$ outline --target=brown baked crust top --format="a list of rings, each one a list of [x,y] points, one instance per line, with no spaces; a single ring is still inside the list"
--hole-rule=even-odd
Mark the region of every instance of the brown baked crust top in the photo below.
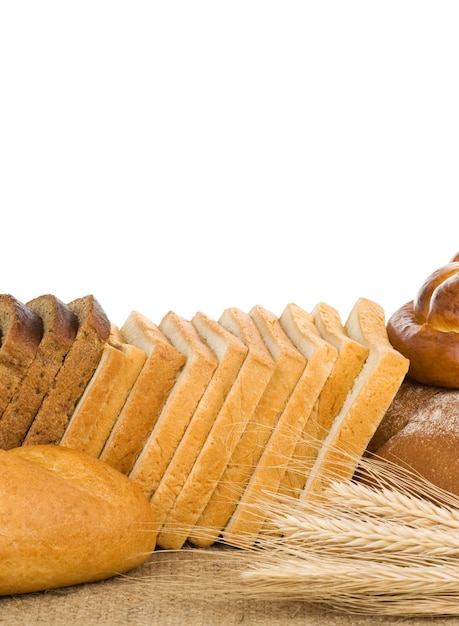
[[[392,315],[387,324],[387,330],[390,341],[395,348],[410,360],[409,375],[415,381],[425,384],[450,388],[459,388],[459,267],[458,254],[452,261],[431,274],[422,285],[415,299],[403,305]]]

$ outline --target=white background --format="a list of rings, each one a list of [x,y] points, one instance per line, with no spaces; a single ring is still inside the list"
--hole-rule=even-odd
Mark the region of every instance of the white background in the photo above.
[[[380,302],[388,315],[413,297],[424,279],[459,251],[458,221],[459,109],[459,5],[455,2],[288,1],[174,2],[98,2],[18,2],[0,2],[0,290],[25,301],[42,293],[54,293],[65,301],[93,292],[114,322],[121,324],[132,309],[138,309],[157,323],[170,308],[189,318],[199,309],[216,318],[228,305],[246,309],[260,303],[279,315],[289,301],[310,309],[321,299],[336,307],[344,319],[359,295]]]

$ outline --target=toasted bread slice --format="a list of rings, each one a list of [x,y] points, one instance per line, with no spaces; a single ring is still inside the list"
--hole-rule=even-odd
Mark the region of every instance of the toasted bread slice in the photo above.
[[[159,327],[176,349],[186,356],[186,362],[149,437],[128,476],[141,487],[147,497],[150,498],[156,490],[182,438],[199,403],[211,380],[218,363],[217,358],[214,353],[199,335],[192,323],[173,312],[169,312],[162,320]]]
[[[272,432],[306,364],[305,358],[295,347],[282,328],[278,319],[268,310],[258,305],[252,308],[250,315],[273,359],[275,365],[273,373],[256,407],[251,420],[249,420],[225,470],[198,522],[198,526],[205,529],[205,537],[199,542],[201,547],[208,546],[215,542],[230,519]]]
[[[284,478],[280,491],[292,495],[292,485],[296,490],[298,495],[305,485],[308,474],[314,463],[323,440],[328,433],[332,424],[351,389],[358,374],[361,371],[370,350],[365,346],[348,336],[341,322],[338,311],[321,301],[312,312],[312,317],[321,337],[337,349],[337,358],[312,411],[309,423],[314,429],[310,429],[300,438],[295,449],[289,471]]]
[[[194,542],[199,546],[200,538],[196,533],[196,525],[227,465],[235,448],[239,441],[247,423],[252,417],[258,403],[273,373],[274,365],[273,359],[264,345],[252,320],[248,315],[235,307],[224,311],[219,321],[225,329],[241,339],[248,349],[247,355],[233,384],[218,414],[206,440],[187,479],[158,535],[158,545],[168,548],[179,549],[192,534]]]
[[[27,445],[34,444],[58,444],[62,437],[77,403],[89,382],[101,358],[104,347],[109,337],[111,325],[103,309],[93,295],[89,295],[76,299],[67,305],[78,320],[78,329],[74,340],[65,358],[45,396],[25,437],[23,443]]]
[[[29,366],[20,384],[0,418],[0,447],[7,449],[20,446],[41,404],[43,398],[60,368],[67,353],[75,338],[78,327],[78,319],[65,304],[53,295],[44,294],[26,303],[27,308],[32,311],[41,318],[43,326],[43,334],[34,357]]]
[[[393,348],[388,339],[385,323],[384,312],[381,306],[365,298],[358,298],[345,324],[345,330],[350,337],[368,348],[369,354],[365,363],[322,445],[316,460],[308,476],[305,487],[300,496],[302,500],[319,496],[330,480],[350,479],[355,472],[358,462],[401,385],[408,370],[409,361]]]
[[[316,424],[311,419],[314,406],[337,358],[337,350],[321,337],[310,314],[294,304],[288,304],[279,318],[282,328],[293,344],[306,360],[306,365],[281,414],[245,490],[223,532],[223,537],[226,543],[240,546],[253,544],[266,521],[265,507],[260,507],[259,502],[276,498],[291,461],[297,444],[303,433],[316,430]]]
[[[125,343],[118,329],[112,323],[112,331],[108,342],[105,346],[99,363],[90,381],[76,406],[61,440],[60,444],[67,447],[77,449],[98,458],[129,393],[141,370],[146,360],[146,353],[132,344]]]
[[[0,378],[2,382],[0,389],[0,416],[4,412],[7,406],[14,396],[35,356],[43,334],[43,324],[41,319],[37,314],[11,295],[7,294],[0,294]]]
[[[198,311],[191,321],[198,332],[215,354],[218,360],[218,365],[207,387],[175,452],[150,501],[159,528],[161,528],[166,518],[181,490],[203,446],[215,420],[239,372],[247,353],[247,348],[237,337],[227,331],[217,322]],[[160,540],[159,547],[163,547]]]
[[[129,473],[155,425],[186,361],[186,356],[174,347],[160,329],[149,319],[137,311],[133,311],[121,327],[121,332],[126,341],[144,351],[147,356],[146,360],[100,454],[101,459],[125,474]]]

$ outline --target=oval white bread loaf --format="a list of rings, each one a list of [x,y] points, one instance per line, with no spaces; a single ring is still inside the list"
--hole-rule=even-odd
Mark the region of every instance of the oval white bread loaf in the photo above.
[[[156,545],[152,510],[141,489],[125,476],[101,461],[81,452],[54,445],[36,445],[17,448],[6,451],[0,450],[0,571],[0,595],[26,593],[104,579],[129,570],[147,560]]]

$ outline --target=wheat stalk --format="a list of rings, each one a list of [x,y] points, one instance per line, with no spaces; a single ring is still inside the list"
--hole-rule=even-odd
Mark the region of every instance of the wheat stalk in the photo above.
[[[417,554],[429,558],[433,555],[447,555],[451,557],[459,555],[459,533],[436,528],[420,527],[384,520],[376,520],[364,515],[324,515],[320,513],[312,514],[299,511],[295,514],[281,515],[274,523],[285,538],[283,542],[297,546],[313,546],[318,549],[339,552],[345,551],[348,555],[364,552],[367,556],[370,552],[393,553],[403,552],[405,556]]]
[[[249,566],[241,575],[257,595],[271,600],[276,597],[313,603],[333,605],[337,609],[361,613],[386,614],[459,614],[459,581],[457,564],[447,561],[428,564],[382,562],[378,560],[354,559],[344,556],[327,557],[305,550],[287,559],[284,553],[271,554],[269,562]],[[442,601],[448,599],[447,607]]]
[[[293,499],[267,500],[266,506],[271,524],[271,532],[261,537],[256,558],[249,559],[241,577],[254,595],[266,599],[287,598],[331,606],[342,611],[386,615],[459,615],[459,497],[442,490],[402,469],[374,459],[364,459],[361,464],[365,475],[372,478],[371,486],[362,482],[331,481],[322,497],[309,501],[300,501]]]
[[[331,607],[336,610],[352,613],[399,616],[459,616],[459,497],[444,491],[406,470],[375,459],[362,459],[355,481],[334,480],[327,482],[327,491],[309,500],[266,494],[266,500],[257,502],[256,507],[270,522],[256,545],[237,550],[224,546],[210,551],[182,550],[179,578],[183,585],[172,584],[175,598],[179,593],[208,601],[209,592],[214,600],[233,598],[270,602],[291,600]],[[161,550],[151,561],[155,591],[171,592],[171,579],[160,575],[154,563],[168,558],[168,554]],[[198,559],[215,558],[212,573],[206,577],[194,566],[193,553]],[[188,571],[187,551],[190,558]]]
[[[331,501],[335,510],[354,510],[360,514],[363,513],[380,517],[396,519],[407,524],[416,524],[420,526],[431,526],[435,527],[442,526],[453,529],[459,529],[459,511],[449,506],[439,506],[428,500],[414,496],[410,496],[400,491],[386,487],[381,487],[377,489],[368,487],[362,484],[350,482],[331,482],[324,496]]]

